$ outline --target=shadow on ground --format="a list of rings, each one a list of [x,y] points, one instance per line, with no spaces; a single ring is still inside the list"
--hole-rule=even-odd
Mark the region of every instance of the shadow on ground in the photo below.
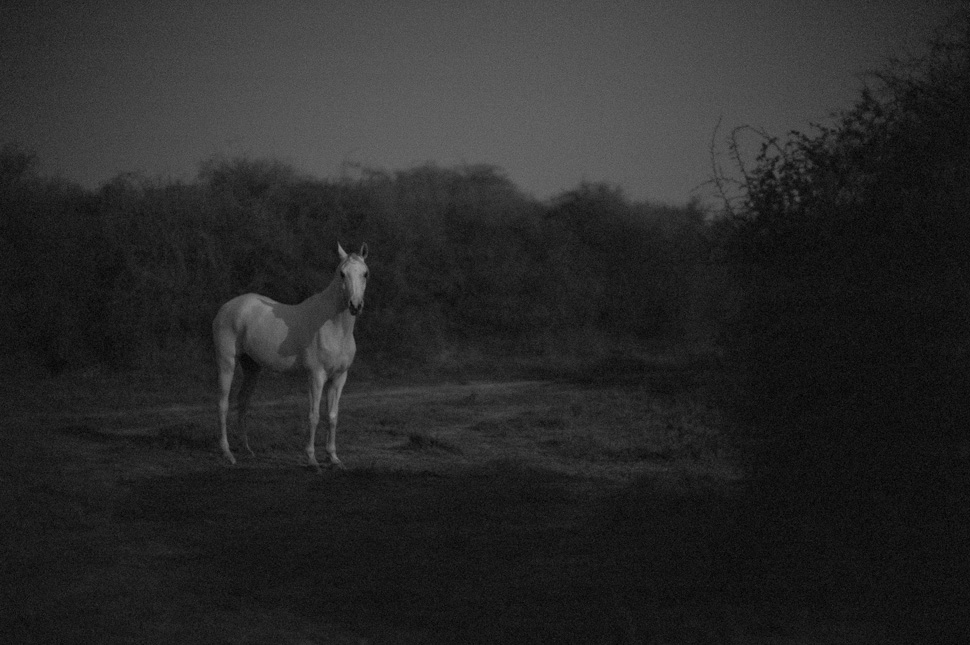
[[[120,429],[95,418],[50,429],[28,419],[0,425],[0,642],[283,643],[870,643],[961,642],[968,620],[965,589],[970,578],[970,507],[967,467],[894,471],[824,510],[800,492],[765,489],[746,493],[695,475],[680,482],[646,476],[620,489],[591,477],[545,470],[534,460],[437,461],[433,457],[450,446],[408,425],[384,427],[383,418],[397,415],[386,392],[375,411],[359,408],[360,437],[407,436],[403,447],[426,458],[404,460],[408,469],[385,465],[317,473],[263,457],[228,468],[214,452],[207,425],[186,415],[176,422],[146,417],[151,433],[124,416]],[[573,408],[592,417],[615,400],[584,397],[545,400],[555,423],[575,423]],[[455,405],[434,402],[419,415],[440,414],[445,425],[483,412],[464,399]],[[508,433],[516,438],[548,418],[534,411]],[[468,430],[474,437],[500,422],[485,417]]]
[[[500,462],[448,473],[356,469],[319,475],[295,468],[218,468],[188,474],[137,479],[126,489],[102,489],[95,483],[67,491],[56,483],[58,467],[35,445],[27,447],[17,484],[5,490],[7,508],[24,522],[12,536],[31,543],[6,542],[4,585],[11,642],[376,642],[608,643],[929,642],[958,636],[965,610],[955,596],[967,574],[965,553],[948,551],[946,534],[927,545],[900,524],[846,532],[841,525],[700,489],[662,490],[646,479],[609,495],[578,497],[568,477]],[[862,539],[873,531],[885,533],[876,545]],[[9,482],[18,469],[8,465],[3,474]]]

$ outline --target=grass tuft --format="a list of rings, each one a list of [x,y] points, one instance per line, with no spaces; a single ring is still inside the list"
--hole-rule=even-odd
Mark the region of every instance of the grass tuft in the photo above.
[[[419,451],[444,452],[458,455],[462,454],[462,450],[456,446],[429,433],[415,431],[408,433],[406,442],[400,448],[404,450]]]

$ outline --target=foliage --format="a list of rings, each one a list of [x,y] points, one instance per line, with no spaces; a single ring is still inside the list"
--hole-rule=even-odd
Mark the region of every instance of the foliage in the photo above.
[[[62,369],[68,361],[82,358],[75,348],[88,333],[91,343],[99,342],[90,325],[89,308],[95,307],[102,294],[94,293],[100,274],[96,254],[101,245],[98,227],[92,226],[92,205],[90,196],[75,187],[60,181],[44,179],[36,174],[34,156],[14,146],[4,146],[0,154],[0,296],[6,310],[0,318],[0,337],[13,354],[19,347],[28,350],[52,373]]]
[[[372,252],[366,323],[358,327],[359,340],[369,353],[407,364],[428,360],[455,347],[548,349],[563,335],[656,337],[663,334],[702,333],[712,325],[711,310],[696,303],[717,302],[723,279],[706,260],[711,250],[703,212],[693,203],[681,208],[629,202],[619,190],[602,184],[585,184],[546,203],[524,195],[497,167],[483,165],[446,168],[428,165],[392,173],[364,169],[330,180],[317,180],[274,160],[213,158],[203,163],[194,182],[171,182],[124,173],[93,191],[37,176],[33,154],[9,145],[0,153],[0,238],[3,299],[11,311],[0,333],[8,345],[42,358],[50,371],[92,363],[155,366],[170,361],[177,347],[204,354],[211,320],[220,304],[237,294],[256,290],[284,302],[298,302],[327,285],[336,262],[336,242],[350,249],[367,240]]]
[[[739,312],[725,341],[734,389],[729,400],[736,422],[760,447],[759,464],[767,476],[811,484],[820,492],[845,492],[846,482],[866,480],[871,472],[905,460],[953,455],[970,425],[970,212],[970,32],[936,39],[922,59],[890,63],[833,126],[764,141],[755,169],[745,175],[744,203],[725,248],[725,259],[743,288]]]

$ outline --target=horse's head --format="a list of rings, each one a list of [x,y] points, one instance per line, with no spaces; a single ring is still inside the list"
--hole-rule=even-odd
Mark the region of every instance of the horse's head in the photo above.
[[[364,297],[368,275],[368,269],[365,261],[368,251],[366,243],[363,244],[359,253],[348,254],[338,242],[338,253],[341,261],[338,270],[343,286],[343,290],[350,313],[355,316],[364,308]]]

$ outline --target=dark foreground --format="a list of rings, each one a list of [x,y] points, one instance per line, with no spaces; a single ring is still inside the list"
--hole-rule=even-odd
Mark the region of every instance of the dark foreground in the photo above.
[[[125,411],[133,400],[106,403],[79,391],[50,402],[69,411],[54,414],[28,403],[0,426],[1,642],[10,643],[452,643],[879,643],[960,642],[968,615],[961,593],[969,576],[966,519],[954,501],[921,515],[847,511],[844,519],[816,517],[799,502],[751,501],[717,463],[719,453],[696,403],[624,386],[527,386],[502,388],[470,385],[379,390],[346,399],[341,442],[348,470],[319,475],[299,465],[300,436],[293,407],[271,390],[254,427],[258,457],[228,468],[217,455],[211,412],[200,406],[170,406],[192,400],[188,393],[153,395],[154,416]]]

